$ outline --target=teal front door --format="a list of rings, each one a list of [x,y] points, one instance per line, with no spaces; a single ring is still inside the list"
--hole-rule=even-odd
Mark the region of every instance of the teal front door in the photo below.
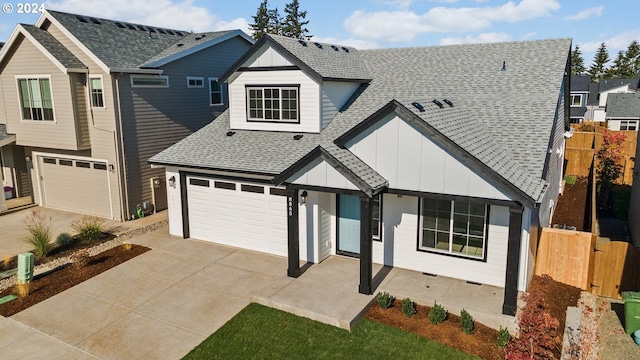
[[[337,236],[337,253],[339,254],[351,256],[359,256],[360,250],[360,201],[358,196],[338,194],[338,213]]]

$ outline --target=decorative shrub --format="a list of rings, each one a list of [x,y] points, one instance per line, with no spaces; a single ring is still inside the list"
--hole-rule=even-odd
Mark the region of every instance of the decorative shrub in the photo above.
[[[416,306],[415,308],[415,303],[409,298],[404,298],[402,302],[402,311],[405,316],[410,318],[411,317],[417,313]]]
[[[132,244],[128,242],[124,242],[123,244],[123,248],[128,251],[131,250],[132,246]]]
[[[429,313],[429,321],[433,324],[439,324],[443,322],[447,317],[448,316],[448,312],[444,309],[444,307],[439,304],[436,303],[438,302],[434,302],[434,306],[432,308]]]
[[[501,325],[500,328],[496,342],[496,343],[500,348],[504,348],[509,342],[511,340],[511,336],[507,328],[503,328]]]
[[[565,181],[567,185],[575,185],[576,181],[576,177],[572,175],[566,175],[564,178]]]
[[[8,269],[10,265],[12,258],[12,257],[8,255],[4,257],[3,262],[3,267],[4,269]]]
[[[24,297],[28,295],[29,293],[30,283],[28,282],[21,283],[23,282],[21,282],[16,285],[16,286],[19,298],[20,297]]]
[[[392,306],[393,303],[395,299],[394,297],[390,296],[388,292],[382,292],[377,295],[377,301],[380,308],[385,310]]]
[[[460,317],[460,323],[463,330],[466,334],[470,334],[473,333],[474,327],[474,320],[472,316],[464,309],[462,309]]]
[[[52,236],[51,223],[51,218],[44,215],[36,211],[32,211],[25,219],[24,221],[26,229],[30,235],[25,240],[34,247],[35,256],[42,257],[46,256],[49,250],[50,241]]]
[[[94,216],[85,215],[80,219],[73,221],[70,225],[78,234],[81,241],[86,242],[90,242],[94,241],[99,240],[104,230],[104,226],[105,220],[101,218]]]
[[[538,286],[529,293],[524,293],[522,297],[525,303],[518,315],[517,321],[519,326],[519,336],[511,341],[508,346],[506,356],[508,360],[521,359],[556,359],[554,352],[560,353],[562,342],[562,338],[558,333],[559,321],[548,312],[545,300],[551,278],[547,275],[543,275]]]
[[[70,234],[66,233],[62,233],[57,236],[55,241],[57,245],[62,246],[64,246],[71,243],[73,240],[72,236]]]
[[[71,262],[73,263],[75,267],[80,268],[86,266],[90,258],[88,249],[80,249],[71,255],[70,258]]]

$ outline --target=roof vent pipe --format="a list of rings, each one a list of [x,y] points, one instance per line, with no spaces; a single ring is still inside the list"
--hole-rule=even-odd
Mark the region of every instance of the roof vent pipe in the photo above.
[[[438,107],[442,109],[443,107],[444,109],[444,106],[439,100],[435,99],[431,101],[438,106]]]
[[[235,133],[235,131],[228,131],[226,134],[226,136],[233,136]]]
[[[414,102],[412,102],[411,105],[412,105],[416,108],[421,112],[425,112],[425,110],[424,106],[420,103],[416,101]]]
[[[444,102],[451,107],[453,107],[454,106],[452,102],[453,101],[451,101],[447,99],[443,99]]]
[[[501,69],[500,70],[500,71],[504,71],[508,70],[506,68],[506,61],[503,61],[503,64]]]
[[[293,139],[296,140],[300,140],[303,136],[302,134],[297,134],[293,136]]]

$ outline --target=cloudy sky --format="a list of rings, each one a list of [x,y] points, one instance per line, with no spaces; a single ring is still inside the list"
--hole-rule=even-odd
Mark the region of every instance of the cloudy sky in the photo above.
[[[602,41],[606,43],[611,59],[619,50],[624,50],[633,39],[640,39],[640,24],[635,20],[640,10],[640,2],[636,0],[597,1],[593,0],[516,0],[512,1],[496,0],[300,0],[301,9],[308,11],[309,29],[315,40],[367,48],[421,46],[571,37],[574,45],[580,45],[587,65],[591,63],[594,52]],[[58,0],[44,2],[45,8],[93,16],[192,31],[205,31],[238,28],[247,32],[260,0],[109,0]],[[4,13],[0,13],[0,41],[6,40],[17,23],[34,24],[39,14],[18,14],[18,1],[2,0]],[[278,8],[282,14],[287,0],[269,0],[269,6]],[[8,15],[5,7],[7,3],[13,5]]]

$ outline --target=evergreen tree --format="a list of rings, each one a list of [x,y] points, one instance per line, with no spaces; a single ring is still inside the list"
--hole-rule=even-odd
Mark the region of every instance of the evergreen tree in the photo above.
[[[280,16],[279,12],[277,8],[269,10],[268,11],[268,31],[267,31],[269,34],[282,35],[282,20]]]
[[[576,45],[574,50],[572,51],[571,56],[571,75],[573,76],[578,75],[582,75],[585,73],[586,69],[584,65],[584,60],[583,60],[579,45]]]
[[[265,34],[269,32],[270,18],[270,13],[268,9],[268,0],[263,0],[257,10],[255,16],[252,16],[254,23],[249,24],[250,28],[253,33],[252,35],[255,40],[260,40]]]
[[[624,51],[618,51],[617,57],[614,61],[613,65],[605,71],[605,78],[629,78],[634,77],[632,67]]]
[[[310,22],[308,20],[304,21],[307,15],[307,11],[300,11],[299,6],[299,0],[292,0],[292,2],[287,4],[284,11],[286,15],[282,27],[282,35],[300,39],[308,39],[312,36],[308,34],[308,30],[305,26]]]
[[[630,74],[629,78],[634,78],[638,76],[640,71],[640,45],[637,40],[633,40],[628,47],[625,55],[626,59],[629,69]]]
[[[605,77],[606,65],[610,60],[608,52],[605,43],[603,42],[598,49],[596,53],[592,64],[588,72],[591,77],[592,81],[596,82]]]

